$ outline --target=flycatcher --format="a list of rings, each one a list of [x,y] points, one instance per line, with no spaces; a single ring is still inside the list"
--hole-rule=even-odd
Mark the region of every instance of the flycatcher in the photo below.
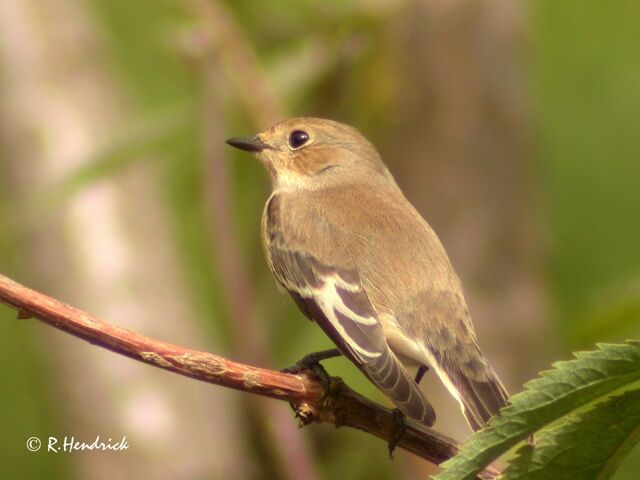
[[[262,221],[262,239],[268,263],[279,285],[287,290],[305,315],[320,326],[345,356],[349,359],[407,416],[429,426],[435,422],[435,411],[417,385],[427,366],[431,366],[456,400],[473,430],[481,429],[507,403],[508,394],[496,374],[480,351],[459,280],[436,234],[404,196],[373,145],[354,128],[334,121],[314,118],[296,118],[278,124],[252,138],[231,138],[226,143],[256,155],[270,173],[273,190],[265,206]],[[415,378],[408,372],[416,368],[420,372]]]

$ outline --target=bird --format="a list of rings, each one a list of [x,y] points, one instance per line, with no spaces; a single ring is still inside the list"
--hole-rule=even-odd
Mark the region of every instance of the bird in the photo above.
[[[254,136],[230,138],[225,142],[234,147],[252,153],[266,168],[271,179],[272,191],[265,204],[261,225],[262,242],[267,262],[280,288],[289,293],[304,315],[316,323],[336,345],[338,352],[350,360],[404,415],[426,426],[433,426],[436,416],[433,407],[418,385],[424,372],[431,367],[457,402],[472,431],[480,430],[509,402],[507,391],[479,347],[461,284],[438,236],[404,195],[373,145],[354,127],[328,119],[301,117],[282,121]]]

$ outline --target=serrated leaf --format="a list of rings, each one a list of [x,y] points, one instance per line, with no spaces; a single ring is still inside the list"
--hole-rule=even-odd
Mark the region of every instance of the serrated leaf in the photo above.
[[[542,431],[538,436],[535,448],[529,445],[521,448],[504,473],[503,480],[553,480],[561,478],[565,480],[605,480],[611,477],[629,451],[640,439],[640,390],[632,390],[599,403],[592,409],[569,417],[559,425]]]
[[[501,411],[500,415],[494,419],[486,429],[473,435],[457,455],[442,465],[444,470],[433,480],[470,480],[490,463],[522,440],[546,425],[598,399],[640,379],[640,347],[636,341],[621,345],[609,344],[598,345],[598,351],[575,353],[576,360],[560,362],[553,365],[554,369],[542,373],[540,377],[527,383],[524,391],[512,397],[510,406]]]

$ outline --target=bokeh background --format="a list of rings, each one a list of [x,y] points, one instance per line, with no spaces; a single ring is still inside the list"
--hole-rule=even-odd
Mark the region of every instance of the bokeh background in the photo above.
[[[197,0],[2,0],[0,7],[0,272],[123,326],[151,336],[273,368],[288,366],[309,351],[330,347],[328,340],[277,290],[266,267],[259,242],[259,217],[269,188],[267,175],[251,157],[225,146],[224,138],[254,133],[285,117],[303,115],[330,117],[359,127],[378,147],[401,187],[440,235],[464,283],[481,344],[512,393],[550,363],[601,341],[619,341],[640,335],[640,6],[639,2],[467,0],[272,0],[268,2]],[[384,444],[362,433],[320,425],[299,430],[287,405],[195,382],[99,350],[33,320],[17,321],[13,311],[0,306],[0,474],[1,478],[98,479],[358,479],[425,478],[433,467],[401,451],[389,462]],[[58,454],[31,453],[24,447],[28,436],[72,436],[85,440],[126,436],[131,447],[127,452]],[[438,410],[438,429],[463,441],[469,432],[457,407],[430,373],[424,383]],[[384,401],[345,359],[326,361],[326,367],[363,393]],[[618,480],[636,478],[640,455],[636,450],[617,475]]]

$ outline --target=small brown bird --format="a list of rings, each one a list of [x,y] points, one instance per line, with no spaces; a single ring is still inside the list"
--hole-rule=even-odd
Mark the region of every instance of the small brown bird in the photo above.
[[[231,138],[226,143],[256,155],[271,174],[273,192],[266,203],[262,220],[262,239],[268,263],[278,283],[289,293],[306,316],[317,323],[347,357],[407,416],[431,427],[435,420],[433,408],[417,385],[427,366],[433,367],[449,391],[460,404],[466,418],[473,430],[481,429],[507,402],[509,395],[480,350],[468,311],[460,282],[436,234],[404,196],[373,146],[354,128],[334,121],[314,118],[296,118],[278,124],[251,138]],[[418,372],[415,380],[408,370],[416,368]]]

